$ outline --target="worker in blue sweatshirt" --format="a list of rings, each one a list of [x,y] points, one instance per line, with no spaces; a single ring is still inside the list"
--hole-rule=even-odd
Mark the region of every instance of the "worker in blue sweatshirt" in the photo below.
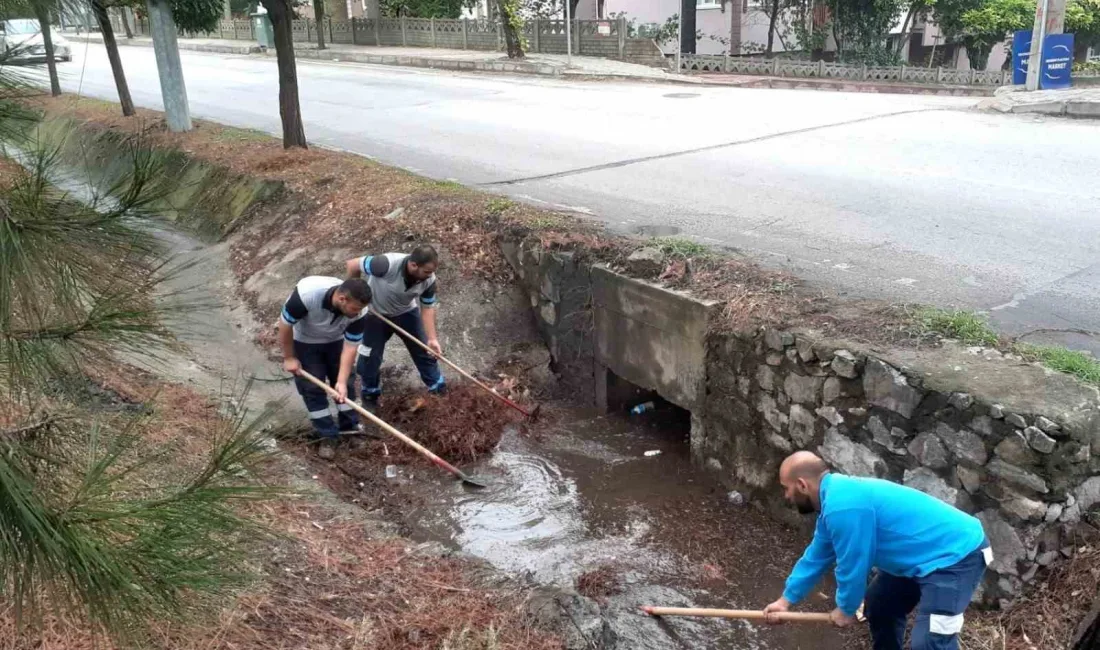
[[[862,602],[875,650],[902,650],[908,614],[916,607],[917,615],[911,638],[912,650],[957,650],[963,615],[993,556],[981,524],[977,519],[923,492],[884,480],[832,474],[822,459],[804,450],[789,456],[780,467],[780,482],[787,498],[802,514],[819,513],[813,539],[788,577],[782,597],[764,608],[765,615],[786,611],[805,597],[829,567],[836,563],[836,606],[830,617],[837,628],[852,625]],[[879,569],[869,588],[867,579],[872,568]],[[769,623],[779,623],[774,617],[766,617]]]

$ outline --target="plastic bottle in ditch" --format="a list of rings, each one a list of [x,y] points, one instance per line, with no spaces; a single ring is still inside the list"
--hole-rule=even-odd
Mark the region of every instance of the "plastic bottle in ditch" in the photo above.
[[[640,415],[650,411],[654,410],[656,406],[653,401],[649,401],[644,403],[639,404],[633,407],[630,412],[633,415]]]

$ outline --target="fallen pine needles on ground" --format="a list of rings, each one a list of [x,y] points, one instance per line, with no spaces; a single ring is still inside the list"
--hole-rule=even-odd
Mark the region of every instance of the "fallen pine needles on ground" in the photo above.
[[[621,592],[622,588],[622,580],[619,572],[614,566],[605,564],[579,575],[575,582],[576,591],[583,596],[597,600],[601,600]]]

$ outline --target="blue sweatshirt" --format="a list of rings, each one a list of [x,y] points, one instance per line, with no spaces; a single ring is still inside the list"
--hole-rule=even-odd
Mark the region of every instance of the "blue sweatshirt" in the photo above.
[[[827,569],[835,562],[837,587],[836,604],[848,616],[854,615],[864,599],[869,571],[873,567],[898,577],[920,577],[957,563],[971,553],[986,545],[984,531],[979,520],[923,492],[884,480],[827,474],[820,483],[821,512],[817,520],[813,539],[789,576],[783,596],[792,604],[801,601],[816,584]]]

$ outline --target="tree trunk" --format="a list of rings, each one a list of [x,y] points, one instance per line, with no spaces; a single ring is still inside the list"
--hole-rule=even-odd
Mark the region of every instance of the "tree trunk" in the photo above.
[[[773,57],[774,38],[780,9],[780,0],[771,0],[770,14],[769,19],[769,30],[768,34],[765,54],[767,59]]]
[[[119,54],[112,25],[106,8],[100,0],[92,0],[91,7],[100,27],[105,47],[107,51],[119,98],[123,115],[129,117],[135,114],[133,104]]]
[[[521,35],[517,26],[521,21],[513,6],[509,4],[512,0],[498,0],[498,8],[508,56],[511,59],[523,59],[525,55],[523,51]]]
[[[263,6],[267,9],[273,28],[279,79],[279,98],[280,114],[283,130],[283,143],[286,150],[295,147],[308,148],[304,132],[299,99],[292,29],[290,0],[261,0]]]
[[[731,56],[740,56],[742,48],[743,16],[743,4],[742,0],[731,0],[730,5],[730,40],[727,50]]]
[[[324,23],[325,13],[323,0],[313,0],[314,13],[316,26],[318,49],[322,50],[326,49],[324,33]]]
[[[62,95],[57,71],[49,19],[49,13],[47,8],[37,1],[34,5],[35,13],[40,25],[41,32],[46,53],[48,71],[52,96],[57,97]]]
[[[915,15],[921,5],[914,3],[907,13],[902,25],[897,48],[896,55],[900,57],[905,48],[910,36],[911,27],[915,19]]]
[[[128,40],[132,40],[134,36],[128,19],[129,9],[128,7],[123,7],[120,9],[121,21],[125,31],[126,37]]]
[[[179,52],[176,28],[172,14],[172,8],[168,0],[146,0],[149,30],[153,43],[154,51],[166,120],[169,131],[176,133],[191,131],[192,126],[186,89]]]
[[[680,52],[692,54],[696,53],[696,4],[697,0],[681,0],[681,17]]]

